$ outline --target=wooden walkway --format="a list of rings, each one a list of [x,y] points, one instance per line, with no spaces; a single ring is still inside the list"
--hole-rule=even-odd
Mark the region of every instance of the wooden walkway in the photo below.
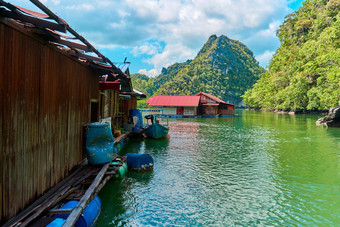
[[[63,226],[73,226],[88,204],[94,197],[104,186],[110,178],[116,174],[121,165],[122,164],[111,164],[111,162],[106,164],[93,166],[89,165],[77,166],[70,175],[26,208],[19,214],[4,225],[4,227],[25,226],[44,226],[54,220],[53,214],[61,214],[70,213],[70,214]],[[78,204],[73,210],[64,210],[58,209],[58,205],[69,200],[79,200]],[[115,144],[117,144],[124,140],[128,134],[124,134],[115,139]],[[113,161],[126,162],[126,157],[114,157]]]

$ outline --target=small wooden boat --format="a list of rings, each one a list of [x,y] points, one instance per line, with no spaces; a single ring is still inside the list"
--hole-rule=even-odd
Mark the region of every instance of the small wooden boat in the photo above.
[[[163,125],[159,124],[158,120],[156,115],[148,115],[144,117],[148,120],[151,120],[151,125],[148,125],[145,130],[145,134],[149,137],[155,139],[166,137],[168,134],[169,129],[168,124]]]

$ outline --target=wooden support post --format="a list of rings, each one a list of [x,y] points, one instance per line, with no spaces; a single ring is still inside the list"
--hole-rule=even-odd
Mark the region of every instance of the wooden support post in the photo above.
[[[72,209],[51,209],[47,212],[52,215],[57,214],[69,214],[74,210]]]

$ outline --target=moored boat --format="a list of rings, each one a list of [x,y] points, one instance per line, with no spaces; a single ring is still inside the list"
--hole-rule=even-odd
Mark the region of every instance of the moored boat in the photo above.
[[[149,137],[155,139],[157,139],[165,137],[168,135],[169,128],[168,124],[163,125],[158,122],[157,117],[157,116],[152,115],[148,115],[144,117],[148,120],[151,120],[151,125],[147,126],[145,130],[145,134]]]

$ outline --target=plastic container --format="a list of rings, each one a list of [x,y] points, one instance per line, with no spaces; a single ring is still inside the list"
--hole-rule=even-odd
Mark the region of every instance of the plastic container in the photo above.
[[[123,163],[122,167],[121,165],[119,169],[120,170],[118,170],[116,175],[114,176],[117,178],[123,178],[126,174],[127,170],[127,166],[126,163]],[[121,164],[121,163],[117,161],[114,161],[110,163],[114,165],[117,164]]]
[[[60,227],[64,224],[66,220],[61,218],[56,218],[56,219],[52,221],[52,222],[45,226],[48,227]]]
[[[148,154],[140,154],[132,153],[128,153],[126,154],[127,158],[127,164],[128,168],[139,172],[148,171],[153,169],[153,157]]]
[[[135,117],[137,118],[137,122],[136,123],[132,128],[132,130],[133,132],[141,130],[143,127],[143,119],[141,111],[138,109],[131,109],[130,111],[130,115],[131,117]]]
[[[88,205],[84,210],[81,216],[79,217],[74,226],[77,227],[89,227],[94,224],[100,213],[102,205],[99,197],[95,196],[94,198]],[[57,226],[56,224],[62,223],[60,226],[64,223],[59,219],[61,219],[62,219],[66,220],[69,215],[70,214],[59,214],[53,216],[60,220],[57,221],[57,223],[52,224],[53,222],[46,226],[52,227]],[[63,205],[60,209],[72,209],[76,207],[78,203],[78,201],[76,201],[72,200]]]
[[[86,134],[86,146],[87,156],[89,164],[93,165],[102,164],[110,162],[113,158],[113,154],[114,142],[113,135],[108,123],[101,123],[95,122],[97,123],[89,123],[86,128],[87,129]]]

